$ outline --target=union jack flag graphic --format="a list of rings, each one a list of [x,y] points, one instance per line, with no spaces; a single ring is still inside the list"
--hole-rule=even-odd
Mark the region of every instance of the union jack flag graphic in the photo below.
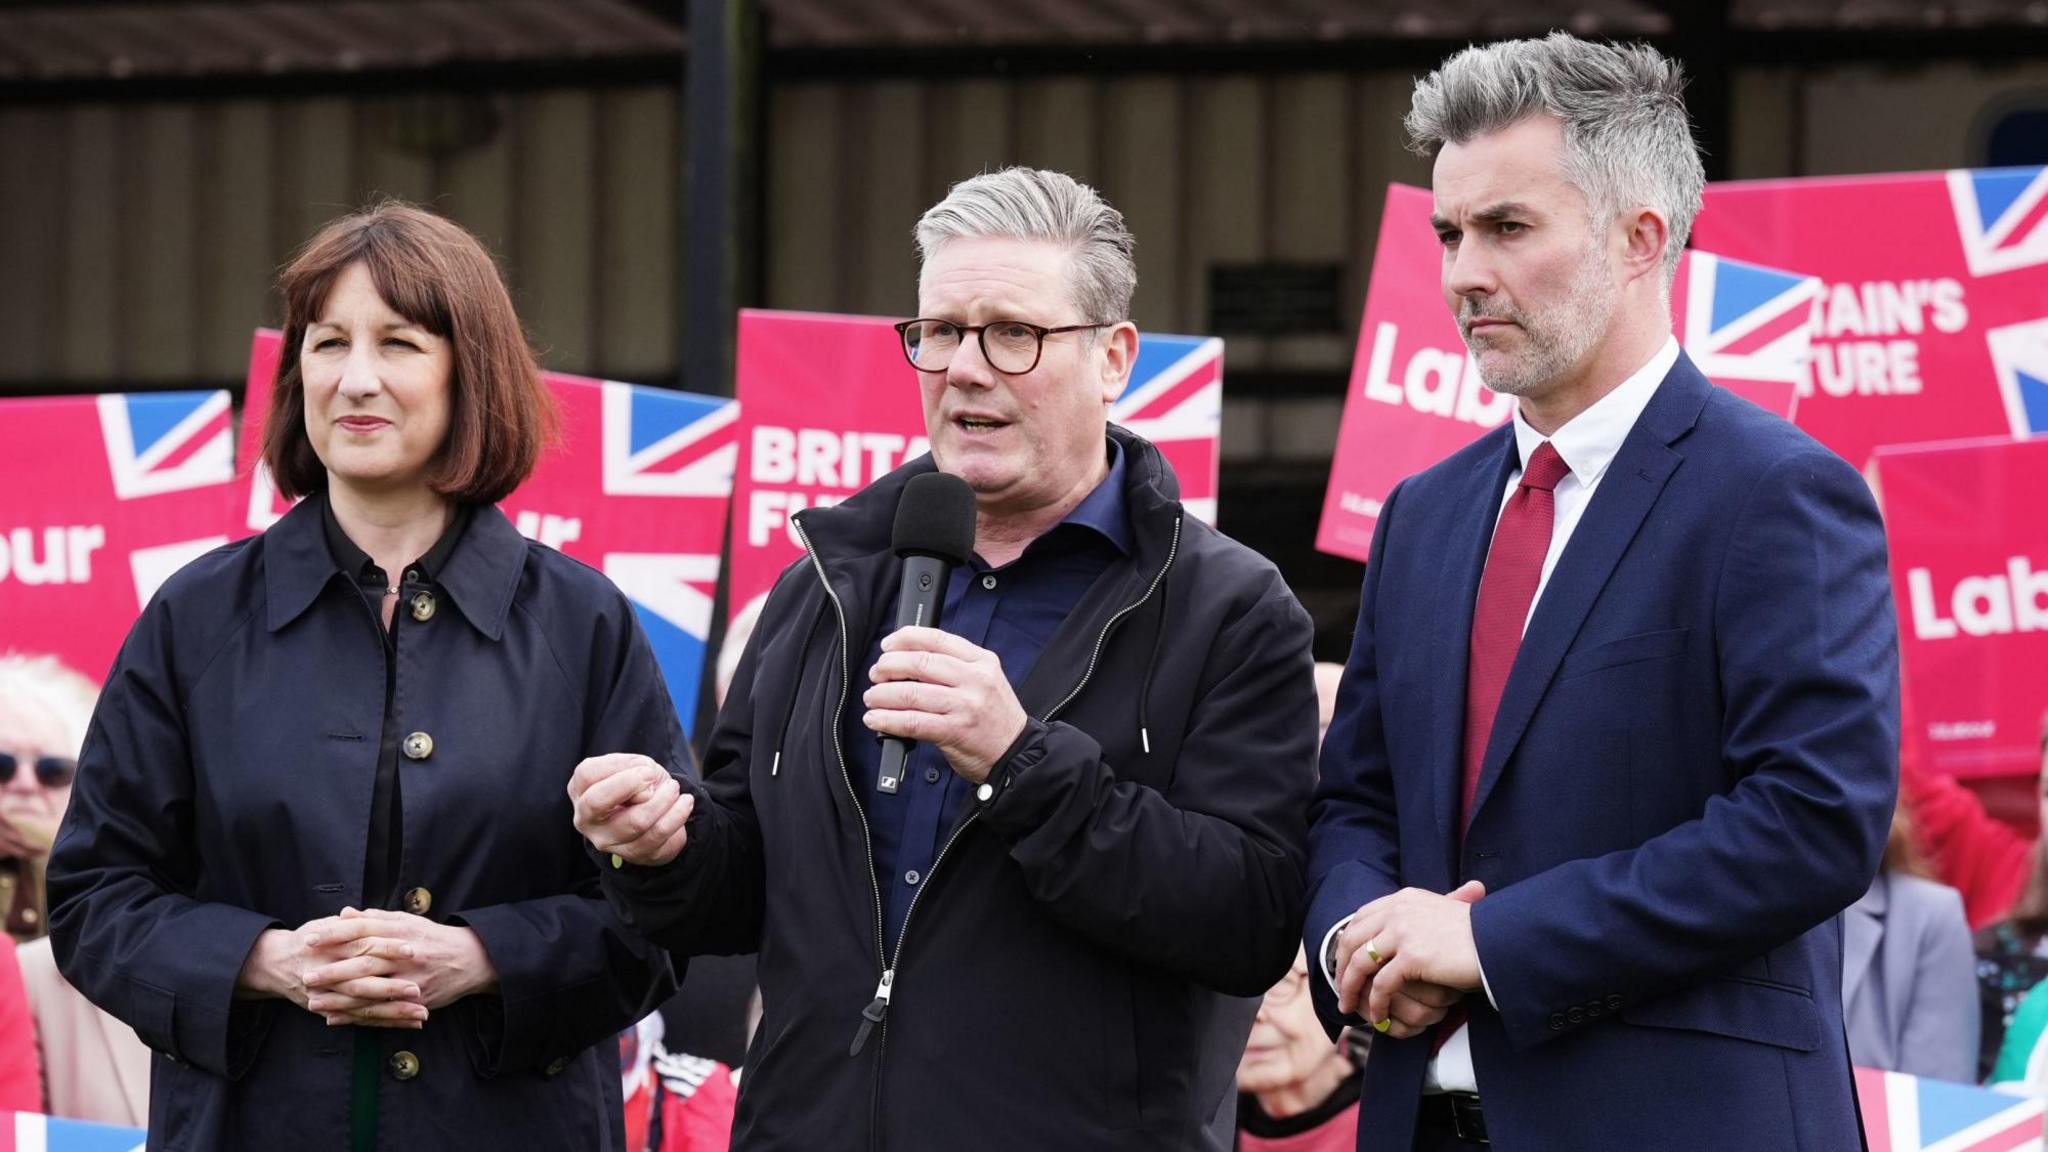
[[[1789,417],[1784,386],[1800,387],[1808,378],[1812,353],[1813,305],[1823,288],[1820,280],[1695,251],[1689,253],[1673,287],[1673,310],[1680,342],[1701,372],[1716,382]]]
[[[1980,277],[2048,263],[2048,205],[2048,166],[1950,171],[1946,174],[1962,245],[1971,275]]]
[[[738,451],[737,431],[738,401],[668,391],[613,382],[603,382],[603,491],[608,495],[680,496],[724,498],[729,495]]]
[[[1173,467],[1180,483],[1182,503],[1191,514],[1211,525],[1215,524],[1221,406],[1223,341],[1219,338],[1145,334],[1141,337],[1139,354],[1124,392],[1112,407],[1110,419],[1157,445]]]
[[[604,552],[601,569],[629,598],[679,710],[683,712],[686,731],[690,727],[704,667],[720,561],[719,554]]]
[[[1989,330],[1986,334],[1993,364],[2013,434],[2022,438],[2048,434],[2048,318]]]
[[[1859,1067],[1854,1071],[1869,1152],[2042,1152],[2044,1104],[2039,1100],[1966,1085]]]
[[[63,1119],[28,1113],[0,1113],[0,1152],[144,1152],[145,1136],[143,1130]]]
[[[149,394],[104,394],[98,397],[102,436],[116,498],[125,500],[216,485],[233,479],[230,397],[226,391]]]
[[[146,606],[164,581],[188,563],[228,542],[230,537],[223,533],[155,546],[134,548],[129,555],[130,572],[135,586],[137,604]]]
[[[566,407],[596,392],[600,401],[599,501],[629,497],[599,539],[586,534],[580,546],[565,543],[564,550],[595,563],[630,598],[688,732],[692,725],[704,667],[721,558],[718,551],[738,458],[738,401],[607,381],[593,382],[556,376],[556,391]],[[661,503],[642,506],[633,498],[659,498]]]

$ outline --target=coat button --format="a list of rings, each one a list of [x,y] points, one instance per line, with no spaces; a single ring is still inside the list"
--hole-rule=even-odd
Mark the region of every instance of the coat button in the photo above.
[[[415,915],[424,916],[431,910],[433,899],[430,890],[424,887],[415,887],[405,892],[404,905],[406,911]]]
[[[430,620],[434,617],[436,610],[436,603],[433,594],[423,591],[415,594],[410,603],[412,617],[419,622],[425,622]]]
[[[409,568],[404,571],[403,578],[404,582],[409,583],[418,583],[422,578],[419,570]]]
[[[389,1062],[390,1071],[395,1078],[402,1081],[411,1080],[419,1074],[421,1066],[419,1058],[412,1051],[402,1050],[391,1055]]]
[[[925,778],[928,783],[937,783],[940,777],[939,770],[934,767],[926,769]]]
[[[403,753],[409,759],[417,761],[426,759],[432,754],[434,743],[430,735],[422,731],[409,734],[403,742]]]
[[[1566,1013],[1567,1021],[1572,1024],[1576,1024],[1583,1023],[1586,1017],[1584,1010],[1578,1007],[1573,1007]]]
[[[995,790],[992,784],[984,782],[976,789],[976,796],[978,800],[985,803],[991,800],[995,794]]]
[[[993,590],[997,587],[998,581],[996,577],[992,574],[987,574],[983,576],[981,583],[985,590]]]
[[[1553,1014],[1549,1021],[1549,1026],[1552,1031],[1563,1031],[1568,1024],[1563,1014]]]
[[[564,1057],[558,1057],[550,1062],[544,1069],[545,1074],[548,1078],[557,1076],[567,1068],[568,1060]]]
[[[1618,1011],[1621,1007],[1623,1002],[1621,995],[1615,994],[1607,997],[1605,1002],[1607,1010],[1612,1011]]]

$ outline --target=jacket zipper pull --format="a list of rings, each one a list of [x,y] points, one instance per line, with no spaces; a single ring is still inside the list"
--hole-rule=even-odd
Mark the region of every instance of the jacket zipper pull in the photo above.
[[[890,1003],[893,968],[883,972],[874,998],[862,1012],[862,1022],[852,1042],[848,1056],[857,1056],[862,1051],[869,1036],[875,1025],[883,1021]]]

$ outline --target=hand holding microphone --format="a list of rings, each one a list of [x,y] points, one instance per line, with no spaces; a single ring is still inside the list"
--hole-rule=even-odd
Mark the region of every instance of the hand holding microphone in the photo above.
[[[901,496],[894,528],[894,549],[903,559],[895,631],[882,641],[883,654],[870,671],[872,686],[864,696],[866,727],[885,736],[878,788],[892,793],[900,783],[911,744],[921,740],[937,746],[957,774],[978,785],[1025,727],[1026,717],[995,654],[938,628],[950,573],[971,557],[975,524],[974,495],[964,481],[943,472],[914,476]]]

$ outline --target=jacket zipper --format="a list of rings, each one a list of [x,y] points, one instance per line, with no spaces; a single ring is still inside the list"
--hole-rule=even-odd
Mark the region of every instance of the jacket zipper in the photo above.
[[[842,776],[861,822],[873,903],[877,963],[884,966],[882,982],[875,1001],[864,1014],[886,1011],[888,986],[893,973],[888,967],[882,948],[883,928],[881,897],[873,864],[871,830],[858,794],[854,789],[843,748],[842,720],[850,689],[850,641],[843,604],[830,583],[821,560],[809,539],[799,514],[792,517],[792,523],[829,599],[833,604],[838,620],[840,639],[842,682],[841,695],[831,723],[835,753]],[[860,1033],[864,1039],[868,1026],[864,1023]],[[854,1051],[858,1053],[859,1043],[857,1039]]]
[[[942,846],[906,909],[893,954],[882,956],[882,921],[879,882],[874,872],[871,841],[869,847],[869,874],[874,900],[878,960],[884,965],[874,997],[862,1012],[862,1020],[850,1047],[849,1056],[857,1056],[878,1027],[875,1081],[871,1098],[870,1150],[880,1152],[881,1066],[886,1053],[888,1009],[894,992],[895,976],[912,916],[941,864],[963,833],[980,817],[975,809],[960,823]],[[1044,721],[1050,723],[1083,691],[1092,678],[1109,635],[1126,616],[1149,602],[1176,558],[1183,523],[1177,515],[1166,560],[1149,583],[1144,594],[1112,616],[1098,636],[1083,676],[1066,696],[1045,715]],[[842,692],[836,717],[843,717],[845,703],[850,690],[850,660],[844,609],[825,574],[821,559],[811,547],[799,516],[792,519],[828,596],[832,599],[840,621],[842,658]],[[869,828],[845,762],[840,739],[840,720],[834,719],[833,732],[843,777],[861,815],[864,839],[869,837]]]

